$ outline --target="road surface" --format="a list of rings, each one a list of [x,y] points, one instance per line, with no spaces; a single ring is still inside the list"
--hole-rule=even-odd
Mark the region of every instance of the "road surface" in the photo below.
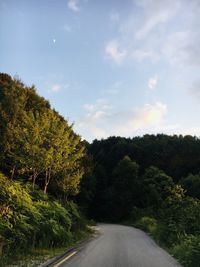
[[[99,236],[86,244],[81,248],[73,252],[61,263],[55,266],[68,267],[176,267],[181,266],[166,252],[155,244],[155,242],[147,235],[143,231],[130,227],[120,225],[108,224],[100,224],[98,227],[100,232]]]

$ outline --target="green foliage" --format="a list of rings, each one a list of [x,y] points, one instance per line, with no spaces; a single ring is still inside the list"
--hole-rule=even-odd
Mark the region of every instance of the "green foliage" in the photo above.
[[[80,185],[80,191],[76,198],[77,203],[79,204],[85,215],[89,216],[89,209],[93,201],[94,195],[95,197],[96,183],[96,178],[93,172],[94,172],[94,165],[93,158],[89,155],[87,154],[83,161],[83,164],[85,172],[81,180]]]
[[[70,215],[71,223],[72,221],[71,230],[74,234],[75,233],[79,231],[87,230],[86,229],[86,221],[83,216],[78,210],[78,207],[74,202],[70,201],[65,204],[65,207],[68,211]]]
[[[180,180],[180,183],[186,191],[186,194],[193,197],[200,199],[200,174],[192,175],[194,174],[189,174],[188,176]]]
[[[69,202],[63,206],[53,199],[49,197],[37,188],[33,191],[30,185],[26,184],[24,187],[18,182],[10,180],[0,173],[0,235],[5,242],[4,249],[4,253],[9,253],[14,250],[24,249],[25,250],[35,246],[40,247],[55,247],[69,244],[73,239],[73,237],[79,229],[86,230],[85,221],[81,216],[76,205]]]
[[[42,213],[42,219],[37,222],[39,227],[39,231],[37,232],[36,233],[35,238],[38,243],[39,241],[39,245],[48,247],[51,246],[61,246],[70,242],[72,237],[70,232],[71,224],[70,216],[67,210],[58,203],[54,201],[39,201],[35,203],[35,205],[41,215]]]
[[[167,175],[161,170],[155,167],[148,167],[150,168],[146,169],[144,174],[142,178],[143,188],[144,195],[143,196],[143,201],[144,207],[155,207],[155,209],[158,209],[163,202],[170,194],[170,192],[174,186],[173,179]]]
[[[134,222],[134,226],[147,232],[151,234],[154,234],[155,230],[156,232],[157,226],[157,220],[155,218],[149,217],[143,217],[137,221],[136,222],[135,224]]]
[[[130,210],[129,220],[130,222],[134,222],[138,221],[141,217],[145,216],[146,211],[139,208],[135,206]]]
[[[52,109],[48,101],[37,95],[35,87],[27,87],[19,80],[13,79],[9,75],[0,73],[0,172],[0,250],[1,254],[1,245],[3,244],[4,255],[20,249],[26,250],[36,246],[45,247],[52,247],[66,245],[70,243],[77,237],[77,233],[81,231],[86,231],[85,220],[79,212],[76,205],[66,200],[78,193],[80,181],[84,173],[85,146],[79,135],[75,134],[73,130],[73,125],[69,125],[67,121]],[[46,194],[49,187],[51,196]],[[32,185],[28,182],[32,181]],[[43,189],[44,193],[39,189]]]
[[[0,163],[1,167],[4,171],[10,175],[7,170],[12,170],[14,166],[17,167],[17,161],[15,161],[15,158],[9,156],[9,153],[15,148],[15,144],[16,138],[14,131],[15,127],[21,124],[23,115],[26,112],[35,111],[39,112],[43,112],[51,107],[48,102],[41,97],[37,95],[34,86],[29,88],[24,85],[20,80],[12,79],[9,75],[0,73],[0,127],[0,148],[1,146],[0,154]]]
[[[114,170],[112,175],[113,179],[113,184],[112,188],[113,192],[113,195],[111,195],[113,199],[112,216],[119,220],[128,216],[130,212],[130,206],[137,203],[139,185],[138,178],[139,167],[136,162],[131,161],[131,159],[127,156],[125,156],[118,164]]]
[[[184,267],[199,267],[200,259],[200,235],[195,236],[191,235],[187,236],[186,236],[183,241],[179,244],[174,246],[171,250],[172,254],[182,263]]]
[[[14,182],[9,180],[4,176],[0,172],[0,185],[1,189],[0,194],[0,205],[1,209],[0,220],[0,235],[4,237],[7,241],[10,247],[15,248],[22,246],[26,247],[29,242],[30,242],[31,238],[31,234],[33,234],[34,229],[34,225],[36,218],[38,218],[39,214],[36,208],[33,204],[31,197],[21,186],[18,182]]]
[[[8,75],[4,74],[0,74],[0,144],[1,148],[0,153],[0,168],[6,175],[16,179],[20,176],[20,178],[32,180],[34,188],[36,182],[43,188],[46,194],[49,184],[53,182],[56,188],[52,193],[57,196],[55,191],[59,191],[61,197],[65,198],[71,195],[77,194],[79,190],[79,183],[84,173],[83,160],[85,156],[85,147],[81,140],[80,136],[74,133],[72,126],[65,120],[54,110],[52,110],[48,102],[37,95],[34,87],[28,88],[20,81],[13,79]]]
[[[159,235],[159,239],[164,243],[171,246],[172,244],[180,242],[185,235],[195,235],[200,233],[200,203],[198,200],[188,197],[183,197],[182,199],[172,198],[170,197],[164,204],[163,209],[163,213],[160,218],[162,227],[161,227]]]

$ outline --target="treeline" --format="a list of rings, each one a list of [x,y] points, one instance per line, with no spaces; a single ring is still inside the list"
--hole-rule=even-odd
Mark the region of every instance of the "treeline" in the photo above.
[[[137,226],[149,232],[164,246],[170,249],[183,264],[183,266],[198,267],[200,260],[200,153],[200,139],[190,136],[169,136],[161,134],[162,135],[147,135],[130,139],[118,137],[111,137],[105,140],[95,140],[92,144],[88,144],[88,149],[93,160],[94,170],[90,176],[85,176],[81,182],[81,191],[77,198],[79,202],[91,217],[99,221],[123,222]]]
[[[85,223],[77,207],[74,203],[69,201],[72,197],[78,193],[80,181],[85,171],[84,163],[86,160],[86,148],[80,137],[73,130],[73,125],[71,125],[51,107],[48,101],[38,95],[34,86],[28,87],[22,83],[19,79],[14,79],[8,75],[2,73],[0,76],[0,253],[4,255],[11,254],[17,249],[26,249],[32,247],[38,247],[61,246],[65,244],[69,244],[75,237],[75,232],[86,229]]]

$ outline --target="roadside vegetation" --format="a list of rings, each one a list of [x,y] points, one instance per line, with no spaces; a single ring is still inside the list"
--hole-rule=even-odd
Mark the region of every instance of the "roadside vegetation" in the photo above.
[[[92,144],[88,145],[88,149],[93,158],[95,166],[93,174],[93,177],[85,177],[81,182],[82,188],[79,196],[80,198],[79,203],[83,205],[88,215],[98,220],[125,223],[140,228],[153,236],[156,241],[173,255],[186,267],[199,267],[200,257],[200,166],[200,139],[190,136],[169,136],[160,134],[156,136],[152,135],[146,135],[142,137],[129,138],[111,137],[105,140],[95,141]]]
[[[72,125],[69,125],[67,121],[51,108],[49,102],[37,95],[36,91],[34,87],[26,87],[20,80],[12,79],[8,74],[0,74],[0,177],[0,253],[1,263],[4,267],[6,262],[19,254],[29,253],[38,249],[48,249],[63,247],[67,247],[86,236],[89,231],[85,220],[78,207],[73,201],[74,195],[78,194],[80,181],[85,171],[84,163],[86,156],[86,151],[85,146],[78,135],[74,133]]]

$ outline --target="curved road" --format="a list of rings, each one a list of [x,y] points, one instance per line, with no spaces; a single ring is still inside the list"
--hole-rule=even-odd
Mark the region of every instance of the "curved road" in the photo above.
[[[62,264],[59,264],[59,266],[72,267],[176,267],[181,266],[166,252],[155,244],[155,243],[150,237],[140,230],[130,227],[120,225],[104,224],[100,224],[98,227],[100,232],[99,236],[88,243],[73,253],[75,254]]]

